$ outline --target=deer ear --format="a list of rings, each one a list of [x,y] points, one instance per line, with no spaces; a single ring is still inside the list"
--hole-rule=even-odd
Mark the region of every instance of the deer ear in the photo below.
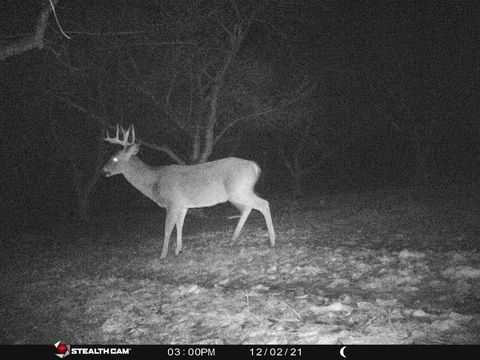
[[[140,144],[134,144],[130,146],[127,151],[128,157],[130,157],[137,154],[139,151]]]

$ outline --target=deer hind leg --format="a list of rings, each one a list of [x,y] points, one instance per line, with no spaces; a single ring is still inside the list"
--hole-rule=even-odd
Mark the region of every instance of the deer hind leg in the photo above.
[[[167,208],[165,226],[164,240],[163,247],[161,255],[161,259],[164,259],[167,255],[170,237],[174,227],[177,222],[179,215],[181,209],[175,208]]]
[[[175,255],[178,256],[182,250],[183,246],[182,241],[182,231],[185,217],[187,213],[188,209],[189,208],[182,208],[179,212],[178,217],[176,222],[177,240],[176,246]]]
[[[275,238],[276,238],[270,211],[269,202],[255,195],[255,204],[254,208],[261,212],[265,219],[269,235],[271,247],[275,246]]]
[[[270,211],[269,202],[263,199],[253,193],[247,197],[237,198],[232,202],[238,207],[242,209],[248,209],[243,211],[234,233],[232,241],[236,240],[235,236],[239,237],[238,236],[252,208],[257,210],[261,212],[265,219],[269,235],[271,247],[275,245],[275,238],[276,238],[272,220]]]
[[[234,205],[240,210],[241,214],[240,218],[234,231],[231,242],[234,243],[236,242],[245,223],[252,209],[252,207],[246,206],[242,204],[233,202]]]

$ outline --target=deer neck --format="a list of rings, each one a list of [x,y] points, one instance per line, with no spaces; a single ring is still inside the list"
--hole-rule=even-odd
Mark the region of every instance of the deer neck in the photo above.
[[[128,165],[123,172],[123,174],[127,181],[131,184],[146,196],[153,200],[153,195],[152,190],[153,186],[156,181],[156,173],[154,169],[147,165],[134,155],[128,160]]]

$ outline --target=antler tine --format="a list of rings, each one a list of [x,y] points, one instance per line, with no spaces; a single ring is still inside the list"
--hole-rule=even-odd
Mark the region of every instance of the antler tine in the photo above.
[[[106,131],[106,137],[103,138],[103,140],[110,142],[111,142],[112,138],[110,137],[108,129]]]
[[[106,141],[108,141],[106,140],[110,138],[108,129],[106,129],[106,136],[102,139]]]
[[[124,139],[123,140],[128,144],[126,145],[131,145],[135,144],[135,128],[134,130],[133,125],[134,124],[130,125],[124,135]],[[132,140],[130,142],[129,138],[131,134],[131,136]]]
[[[125,146],[128,146],[129,144],[128,140],[130,132],[130,127],[125,131],[122,126],[123,140],[124,144],[125,142]]]
[[[128,141],[129,131],[125,132],[125,130],[117,124],[116,129],[116,134],[115,138],[109,136],[109,133],[107,129],[107,136],[103,139],[106,141],[114,144],[118,144],[123,146],[125,148],[130,145]],[[123,139],[121,141],[120,138],[120,130],[122,131],[122,135]]]
[[[135,144],[135,132],[133,124],[129,126],[126,131],[122,128],[123,136],[123,141],[125,142],[126,146],[129,146]],[[128,139],[131,137],[131,140]]]

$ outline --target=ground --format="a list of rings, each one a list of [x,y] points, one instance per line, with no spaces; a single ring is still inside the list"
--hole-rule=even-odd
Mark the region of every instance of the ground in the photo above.
[[[391,190],[314,195],[301,199],[269,198],[277,234],[277,245],[273,250],[269,245],[265,223],[259,213],[252,213],[237,244],[229,244],[236,220],[228,220],[226,216],[235,214],[235,208],[225,205],[209,210],[206,218],[187,217],[184,230],[184,250],[178,257],[174,256],[174,240],[166,260],[160,260],[163,210],[146,213],[131,218],[107,215],[100,223],[110,216],[111,222],[94,230],[94,235],[80,238],[66,232],[39,235],[27,234],[2,240],[1,273],[0,343],[54,343],[60,340],[74,344],[366,344],[480,344],[480,313],[479,192],[445,193],[415,189]]]

